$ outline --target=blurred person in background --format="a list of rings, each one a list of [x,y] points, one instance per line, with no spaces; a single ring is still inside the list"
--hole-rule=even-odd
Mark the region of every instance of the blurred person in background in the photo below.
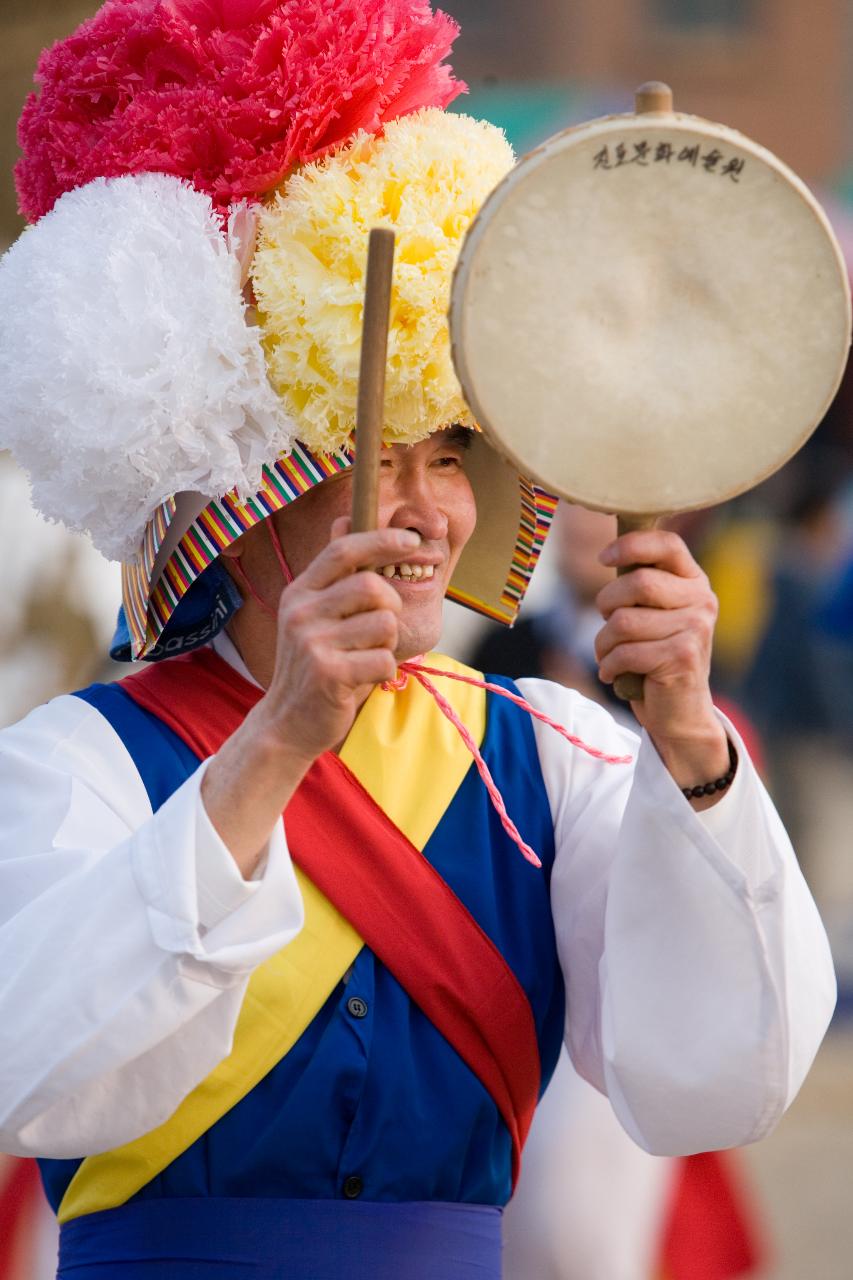
[[[504,1216],[505,1280],[714,1280],[758,1275],[766,1256],[762,1235],[732,1157],[716,1153],[683,1160],[650,1156],[630,1140],[600,1095],[576,1073],[565,1053],[537,1112],[527,1145],[521,1180]],[[599,680],[595,643],[603,622],[595,600],[615,574],[598,559],[601,551],[616,535],[616,517],[561,502],[551,536],[551,556],[556,572],[550,604],[522,617],[513,629],[491,628],[481,637],[470,661],[476,669],[514,677],[539,676],[562,683],[607,706],[625,723],[635,722],[630,708]],[[728,701],[724,710],[749,735],[752,758],[760,758],[753,729]]]
[[[842,981],[849,988],[853,980],[853,871],[849,859],[838,857],[853,828],[853,635],[850,606],[853,542],[850,506],[851,478],[843,453],[816,446],[792,469],[789,494],[782,510],[768,572],[766,622],[740,686],[740,698],[766,743],[769,779],[782,816],[796,842],[801,864],[825,918]]]
[[[551,602],[536,612],[523,615],[512,629],[492,627],[479,640],[471,660],[474,667],[515,678],[536,675],[565,685],[604,705],[624,723],[633,726],[637,723],[626,704],[617,698],[611,687],[600,682],[594,642],[603,622],[595,601],[599,592],[614,576],[614,571],[600,563],[599,553],[616,535],[616,517],[572,504],[560,503],[549,540],[549,550],[556,573]]]
[[[801,745],[804,740],[846,731],[844,719],[837,716],[836,701],[840,691],[824,664],[824,651],[818,617],[843,567],[845,552],[849,550],[843,503],[845,476],[834,457],[815,456],[810,465],[797,467],[794,491],[781,518],[771,565],[768,615],[741,687],[741,696],[769,745],[771,771],[781,768],[793,745]]]
[[[561,1055],[554,1077],[539,1106],[526,1147],[521,1179],[504,1215],[504,1280],[731,1280],[764,1277],[769,1255],[764,1225],[734,1152],[716,1152],[676,1159],[652,1156],[633,1143],[616,1121],[602,1096],[576,1073],[566,1053]]]
[[[830,703],[832,726],[848,753],[853,751],[853,476],[847,478],[839,494],[838,508],[842,523],[842,549],[836,565],[827,578],[816,613],[817,643],[829,673],[828,686],[831,692]]]

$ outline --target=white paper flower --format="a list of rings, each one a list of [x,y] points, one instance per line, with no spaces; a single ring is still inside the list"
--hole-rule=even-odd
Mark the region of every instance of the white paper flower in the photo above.
[[[218,497],[235,487],[245,497],[259,489],[262,467],[292,446],[295,428],[268,381],[259,330],[247,324],[238,256],[230,251],[208,197],[169,175],[149,174],[93,182],[63,196],[51,212],[25,232],[0,262],[0,448],[9,448],[29,474],[36,507],[49,518],[90,534],[95,546],[111,559],[129,559],[136,553],[146,521],[161,500],[184,489]]]

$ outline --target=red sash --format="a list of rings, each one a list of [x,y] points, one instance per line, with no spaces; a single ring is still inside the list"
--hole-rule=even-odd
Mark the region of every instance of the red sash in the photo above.
[[[378,806],[338,757],[327,752],[313,764],[285,811],[288,843],[293,859],[351,924],[488,1090],[511,1134],[513,1150],[513,1183],[517,1182],[521,1153],[539,1096],[540,1066],[535,1024],[527,997],[504,958],[444,880]],[[131,698],[173,730],[201,760],[216,753],[263,694],[210,650],[201,650],[154,665],[120,682]]]

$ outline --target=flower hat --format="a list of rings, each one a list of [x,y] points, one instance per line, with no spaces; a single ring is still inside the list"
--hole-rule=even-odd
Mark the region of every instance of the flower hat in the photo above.
[[[367,242],[372,225],[391,226],[397,234],[386,393],[385,443],[413,443],[452,423],[476,427],[451,366],[447,317],[452,274],[465,233],[488,194],[513,166],[513,154],[499,129],[443,110],[463,88],[445,62],[458,28],[425,0],[109,0],[94,17],[43,55],[18,131],[23,155],[15,171],[21,208],[32,224],[0,262],[0,441],[29,473],[34,503],[45,516],[87,533],[106,556],[122,561],[125,627],[115,656],[156,659],[208,641],[242,602],[218,560],[221,551],[255,524],[352,464]],[[457,567],[448,595],[492,617],[513,622],[553,516],[554,500],[504,462],[477,431],[467,466],[478,502],[478,526]]]

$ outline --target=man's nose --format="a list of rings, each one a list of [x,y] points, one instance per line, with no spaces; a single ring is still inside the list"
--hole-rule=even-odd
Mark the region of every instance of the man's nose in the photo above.
[[[392,509],[389,513],[388,524],[394,527],[415,529],[425,541],[438,541],[446,538],[448,531],[448,515],[438,504],[435,493],[427,475],[419,473],[399,478],[394,487]]]

